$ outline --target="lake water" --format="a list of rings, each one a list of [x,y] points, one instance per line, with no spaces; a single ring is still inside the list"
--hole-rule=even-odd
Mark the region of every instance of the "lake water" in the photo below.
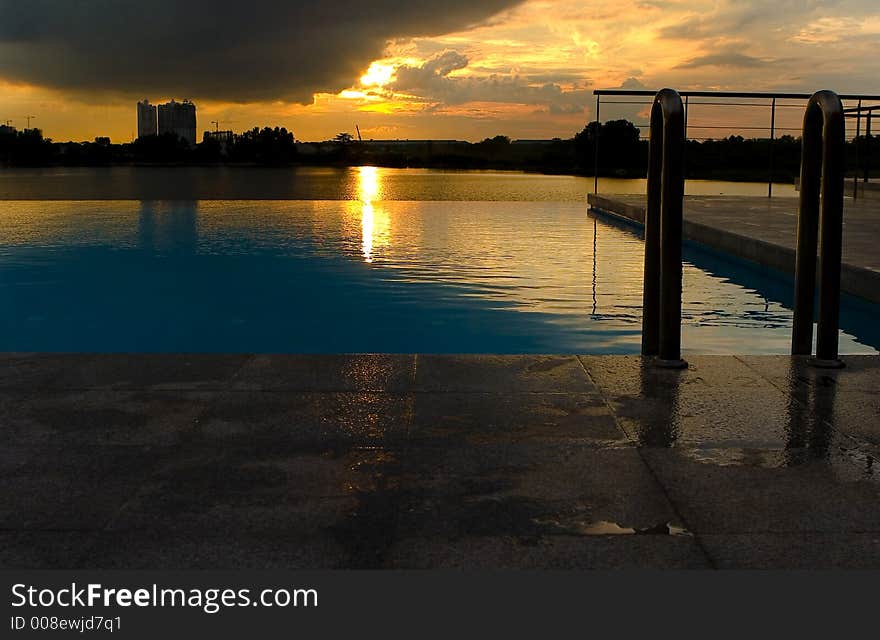
[[[39,169],[0,169],[0,200],[211,200],[222,199],[255,200],[357,200],[362,198],[363,175],[359,168],[300,167],[292,168],[204,167],[115,167],[100,168],[75,167]],[[377,169],[375,201],[530,201],[585,202],[586,194],[594,190],[594,178],[504,171],[464,171],[421,169]],[[767,195],[766,183],[737,183],[695,180],[687,182],[686,191],[692,195]],[[646,180],[603,178],[599,182],[599,191],[605,193],[646,193]],[[774,185],[774,194],[781,196],[796,196],[793,185]]]
[[[275,189],[299,193],[303,198],[263,200],[161,199],[81,200],[99,186],[101,172],[72,171],[81,186],[66,199],[0,201],[0,351],[207,352],[635,353],[639,352],[643,242],[634,230],[589,216],[584,201],[592,179],[488,172],[433,172],[365,168],[350,170],[312,170],[313,192],[299,181],[300,172],[284,171],[288,183]],[[788,353],[791,327],[791,281],[710,252],[689,248],[685,251],[683,347],[691,353]],[[842,313],[841,352],[874,353],[880,344],[876,306],[845,298]],[[126,169],[128,183],[104,186],[110,195],[155,180]],[[747,186],[705,183],[703,189],[741,189]],[[259,183],[270,178],[255,169],[242,171]],[[206,191],[210,169],[183,176],[199,176]],[[0,172],[0,186],[8,183],[10,173]],[[57,184],[46,192],[64,196]]]

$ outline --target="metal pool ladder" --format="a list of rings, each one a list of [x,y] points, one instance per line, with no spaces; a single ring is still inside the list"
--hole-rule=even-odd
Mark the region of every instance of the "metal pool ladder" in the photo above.
[[[838,368],[845,366],[838,356],[843,208],[845,165],[845,115],[839,95],[831,91],[819,91],[810,98],[804,115],[796,259],[792,355],[811,355],[812,343],[817,251],[819,255],[819,304],[816,357],[811,362],[817,367]],[[655,366],[678,369],[689,366],[681,357],[682,250],[683,223],[685,118],[681,96],[667,87],[656,94],[651,109],[645,240],[642,341],[642,355],[652,357]]]
[[[816,367],[839,368],[844,366],[838,355],[838,342],[841,288],[842,236],[845,166],[845,117],[841,100],[835,92],[825,90],[815,93],[808,102],[803,123],[800,195],[797,234],[792,355],[811,355],[812,346],[817,250],[819,254],[819,301],[816,357],[811,361]]]
[[[657,93],[652,104],[650,126],[649,161],[647,184],[647,203],[644,228],[645,240],[642,340],[642,355],[654,357],[654,364],[660,367],[678,369],[686,368],[687,364],[681,357],[682,251],[684,178],[683,171],[685,134],[683,105],[680,95],[676,91],[666,88]]]

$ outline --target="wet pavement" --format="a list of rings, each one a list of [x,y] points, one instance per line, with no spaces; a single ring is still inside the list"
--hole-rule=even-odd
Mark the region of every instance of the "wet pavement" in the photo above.
[[[874,463],[880,452],[880,356],[848,357],[843,371],[812,369],[806,360],[772,356],[690,356],[687,371],[656,370],[633,356],[335,356],[45,355],[5,354],[0,357],[0,568],[631,568],[880,568],[880,475]]]

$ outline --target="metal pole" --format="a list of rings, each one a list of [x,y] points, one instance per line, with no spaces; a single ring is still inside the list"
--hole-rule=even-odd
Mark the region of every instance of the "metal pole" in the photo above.
[[[768,193],[768,198],[772,198],[774,171],[774,151],[775,129],[776,99],[773,97],[771,105],[771,118],[770,135],[769,158],[769,170]]]
[[[802,141],[801,185],[796,262],[794,313],[792,343],[792,355],[809,355],[812,350],[812,332],[815,289],[817,247],[821,252],[819,258],[819,318],[816,366],[839,367],[843,365],[838,359],[838,347],[843,205],[845,173],[845,124],[842,104],[838,96],[831,91],[820,91],[810,99],[805,113]]]
[[[686,95],[684,105],[684,141],[682,167],[683,175],[686,175],[687,161],[687,139],[688,125],[689,103],[689,95]]]
[[[869,182],[869,177],[871,161],[871,151],[872,143],[871,124],[873,113],[873,111],[868,111],[866,117],[866,127],[863,165],[864,169],[863,180],[864,184]]]
[[[856,156],[856,167],[853,184],[853,198],[858,199],[858,170],[860,153],[859,155],[860,140],[859,142],[861,127],[861,112],[862,102],[860,98],[858,102],[857,116],[856,118],[857,124],[856,135],[854,143]]]
[[[824,105],[822,172],[822,201],[820,223],[819,308],[817,332],[816,363],[825,366],[841,366],[838,356],[842,255],[842,238],[845,168],[845,122],[842,105],[837,95],[826,99],[833,104]]]
[[[821,136],[815,132],[813,110],[815,106],[812,100],[808,104],[804,119],[802,142],[802,150],[795,275],[795,286],[793,310],[792,355],[810,355],[812,351],[816,263],[816,257],[818,246],[818,229],[822,148]]]
[[[688,121],[689,113],[689,95],[685,96],[684,112],[684,116],[685,138],[687,134]]]
[[[656,99],[651,111],[649,141],[649,163],[647,177],[647,199],[644,225],[645,245],[643,287],[642,354],[646,356],[658,356],[660,348],[660,251],[662,187],[663,145],[662,133],[663,123],[662,110],[657,107]]]
[[[598,195],[599,160],[599,141],[601,124],[600,123],[600,102],[601,96],[597,94],[596,99],[596,111],[594,147],[594,193]]]
[[[681,339],[682,255],[682,225],[684,179],[683,175],[684,129],[684,111],[680,95],[671,89],[663,89],[656,95],[651,112],[647,204],[645,222],[645,258],[644,273],[642,354],[648,356],[658,356],[654,363],[661,367],[684,368],[688,364],[680,359]]]
[[[677,93],[672,92],[660,99],[665,100],[664,110],[662,192],[660,243],[661,247],[660,278],[660,348],[658,364],[669,368],[683,368],[688,365],[681,359],[682,254],[684,177],[683,172],[684,137],[684,114],[680,98]]]

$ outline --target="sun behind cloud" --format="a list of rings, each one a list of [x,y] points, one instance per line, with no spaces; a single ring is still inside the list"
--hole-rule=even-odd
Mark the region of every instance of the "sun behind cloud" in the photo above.
[[[365,74],[361,76],[360,81],[361,85],[368,87],[383,87],[391,83],[394,79],[395,67],[390,65],[379,62],[373,62]]]

